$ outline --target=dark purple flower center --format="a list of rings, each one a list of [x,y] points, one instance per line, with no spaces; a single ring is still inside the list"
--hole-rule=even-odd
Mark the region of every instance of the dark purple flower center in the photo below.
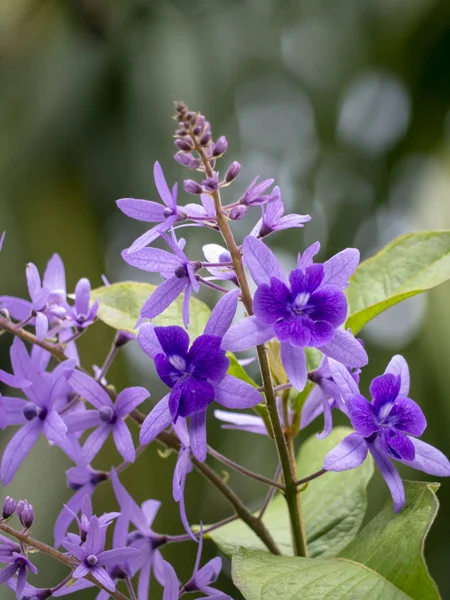
[[[92,554],[88,556],[85,559],[88,566],[94,566],[97,564],[98,560],[98,558],[94,555]]]
[[[49,411],[45,408],[42,408],[30,402],[31,403],[27,403],[23,409],[24,416],[27,421],[31,421],[37,417],[41,420],[44,421]]]
[[[173,210],[167,207],[163,209],[163,217],[166,218],[167,218],[173,215]]]
[[[113,408],[108,406],[102,406],[99,411],[99,417],[101,421],[112,424],[115,420],[115,416]]]
[[[176,269],[174,273],[177,278],[182,279],[188,275],[187,270],[184,266],[181,265]]]

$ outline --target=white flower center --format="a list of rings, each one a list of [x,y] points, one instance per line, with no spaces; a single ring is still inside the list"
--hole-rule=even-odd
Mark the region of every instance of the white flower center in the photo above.
[[[176,355],[174,355],[169,357],[169,361],[174,368],[182,372],[186,371],[186,362],[184,358],[180,356]]]

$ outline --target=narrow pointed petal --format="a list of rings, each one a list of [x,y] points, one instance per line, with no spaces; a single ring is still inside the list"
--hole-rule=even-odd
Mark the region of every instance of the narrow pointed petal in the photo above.
[[[246,382],[229,375],[225,375],[221,381],[213,383],[215,394],[215,401],[227,408],[232,409],[246,409],[255,406],[264,400],[256,388]]]
[[[161,273],[168,273],[172,274],[180,265],[180,260],[171,253],[161,249],[144,247],[140,250],[136,251],[131,254],[124,250],[121,255],[125,262],[129,265],[148,272]]]
[[[0,381],[6,385],[10,387],[21,389],[26,388],[31,386],[31,382],[6,372],[0,369]]]
[[[219,410],[214,410],[214,416],[221,421],[228,424],[221,427],[225,429],[232,429],[246,431],[261,435],[268,435],[268,433],[262,418],[254,415],[235,413]]]
[[[359,389],[349,370],[340,362],[333,359],[329,359],[328,364],[332,378],[338,387],[344,401],[346,402],[359,393]]]
[[[367,457],[368,447],[364,437],[356,433],[353,433],[346,437],[332,450],[325,456],[323,468],[328,471],[343,471],[355,468],[362,464]]]
[[[412,461],[401,460],[401,462],[415,469],[431,475],[446,477],[450,476],[450,463],[446,456],[442,452],[431,445],[421,440],[412,437],[409,438],[413,445],[415,450],[415,457]]]
[[[25,345],[17,336],[14,340],[10,350],[10,355],[12,367],[14,372],[16,376],[27,380],[29,376],[32,369],[32,365],[31,360]]]
[[[143,533],[148,533],[148,525],[141,510],[137,504],[120,481],[114,467],[111,471],[111,479],[115,495],[121,509],[122,517],[125,517],[135,525],[135,527]]]
[[[139,554],[139,550],[135,548],[131,547],[124,547],[103,551],[98,555],[99,563],[109,568],[135,558]]]
[[[9,296],[0,296],[0,308],[7,309],[11,317],[16,320],[21,321],[26,319],[30,316],[33,309],[32,303],[27,300],[22,299]]]
[[[137,238],[133,243],[126,251],[127,254],[130,255],[141,250],[150,244],[159,237],[161,231],[161,227],[171,219],[167,219],[167,220],[160,224],[152,228]]]
[[[320,350],[329,357],[334,359],[349,367],[360,367],[365,366],[368,362],[368,357],[364,348],[349,331],[341,329],[337,329],[333,340],[329,343],[320,347]]]
[[[165,205],[173,210],[176,210],[176,202],[168,185],[164,176],[163,171],[159,162],[157,161],[154,166],[154,178],[156,187],[161,198]]]
[[[26,269],[26,277],[28,289],[30,297],[33,301],[42,288],[40,276],[37,267],[32,263],[28,263]]]
[[[89,435],[82,449],[82,454],[79,461],[79,466],[85,466],[91,463],[103,446],[112,428],[107,424],[100,426]]]
[[[391,360],[386,368],[385,373],[390,373],[400,377],[400,388],[399,395],[407,397],[409,393],[410,383],[410,379],[409,368],[407,363],[403,356],[399,355],[395,355]]]
[[[307,371],[305,352],[304,348],[300,347],[294,346],[287,342],[283,342],[281,345],[281,358],[283,366],[290,382],[298,391],[302,391],[306,385]]]
[[[154,520],[161,506],[161,502],[156,500],[147,500],[142,503],[141,509],[146,521],[147,528],[151,528]]]
[[[84,410],[86,411],[75,412],[71,412],[63,416],[67,427],[67,431],[69,434],[87,430],[88,429],[99,426],[102,423],[100,419],[98,410]]]
[[[96,408],[100,409],[104,406],[112,407],[113,405],[111,398],[101,385],[88,375],[76,369],[71,376],[69,382],[77,393],[85,399]]]
[[[157,354],[162,352],[161,346],[155,332],[155,326],[150,323],[145,323],[139,328],[138,339],[139,344],[142,349],[149,357],[153,359]]]
[[[320,243],[317,241],[307,248],[302,255],[299,253],[297,261],[297,268],[304,270],[312,265],[314,256],[317,255],[320,250]]]
[[[214,308],[206,325],[204,332],[206,334],[223,337],[230,327],[236,312],[239,299],[240,291],[238,290],[234,290],[224,295],[219,301]]]
[[[301,421],[300,428],[303,429],[316,419],[324,410],[324,405],[323,401],[324,397],[324,394],[321,388],[317,384],[309,394],[303,406],[301,414]]]
[[[131,387],[123,390],[118,396],[115,405],[115,413],[120,417],[125,417],[133,410],[148,398],[150,397],[150,393],[143,387]]]
[[[222,349],[233,351],[242,351],[264,343],[273,338],[274,334],[272,325],[263,325],[254,315],[243,319],[242,321],[231,326],[223,338],[222,345]]]
[[[172,417],[168,405],[169,399],[169,395],[166,395],[153,409],[146,418],[141,428],[140,435],[140,443],[146,445],[155,439],[158,434],[169,426],[172,422]]]
[[[43,341],[47,335],[49,326],[48,318],[41,312],[37,312],[36,317],[36,335],[39,341]]]
[[[182,292],[185,288],[188,282],[188,278],[179,278],[174,276],[161,283],[144,305],[141,311],[141,317],[151,319],[162,313]]]
[[[191,419],[190,426],[190,443],[193,454],[200,462],[205,462],[207,454],[206,429],[206,411],[202,411],[194,414]]]
[[[188,284],[185,289],[183,300],[182,309],[182,315],[183,323],[186,329],[188,329],[190,321],[190,301],[192,293],[192,285]]]
[[[66,293],[65,268],[61,257],[55,252],[48,262],[43,277],[43,286],[52,292],[53,295],[58,293],[64,300]]]
[[[163,600],[178,600],[179,596],[179,584],[177,576],[174,569],[168,562],[164,561],[164,578],[165,582],[164,585]]]
[[[118,419],[112,429],[113,436],[116,447],[119,453],[124,459],[127,462],[132,463],[135,461],[136,455],[132,437],[130,432],[126,424],[122,419]]]
[[[387,484],[392,497],[394,509],[395,512],[400,512],[404,506],[406,501],[403,483],[397,471],[386,453],[380,448],[380,447],[376,440],[375,442],[370,444],[369,449],[381,473]]]
[[[104,586],[107,590],[111,591],[115,591],[115,586],[114,582],[110,576],[104,568],[99,567],[95,567],[90,570],[93,577]]]
[[[335,286],[342,290],[346,289],[349,284],[349,279],[355,271],[359,263],[360,257],[360,251],[354,248],[347,248],[334,256],[324,263],[325,273],[323,285],[327,284]]]
[[[272,277],[274,277],[287,285],[288,283],[285,273],[278,260],[269,248],[260,240],[251,236],[247,236],[244,241],[243,248],[243,254],[245,262],[249,269],[253,279],[258,286],[264,283],[269,284]]]
[[[57,444],[64,442],[66,438],[67,431],[67,427],[60,415],[54,410],[50,410],[47,415],[44,422],[44,433],[48,440]]]
[[[37,418],[20,428],[11,439],[5,449],[3,455],[0,469],[1,479],[4,486],[8,485],[12,480],[15,474],[33,447],[43,429],[43,423]]]
[[[123,213],[129,217],[140,221],[157,223],[164,220],[164,206],[156,202],[141,199],[127,198],[121,198],[116,203],[118,207]]]

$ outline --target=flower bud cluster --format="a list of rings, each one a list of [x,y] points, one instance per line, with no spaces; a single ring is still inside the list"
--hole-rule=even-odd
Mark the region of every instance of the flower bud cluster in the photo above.
[[[33,507],[26,499],[17,501],[10,496],[6,496],[3,503],[2,510],[2,520],[8,520],[15,514],[16,514],[22,526],[26,529],[30,529],[34,522],[34,511]]]

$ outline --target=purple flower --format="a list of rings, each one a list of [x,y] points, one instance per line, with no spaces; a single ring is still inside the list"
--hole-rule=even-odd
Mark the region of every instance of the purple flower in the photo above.
[[[166,232],[178,221],[186,219],[186,214],[181,208],[177,206],[177,184],[174,185],[172,192],[169,189],[159,162],[156,162],[154,166],[154,179],[157,190],[162,201],[163,205],[156,202],[130,198],[121,199],[117,201],[117,205],[124,214],[136,220],[153,223],[160,223],[139,237],[126,252],[131,254],[145,247],[155,240],[162,232]]]
[[[73,573],[73,578],[78,579],[82,578],[90,574],[109,591],[115,591],[115,584],[105,567],[109,567],[129,560],[137,556],[138,552],[135,548],[118,548],[111,550],[104,551],[106,532],[106,528],[102,528],[98,518],[94,516],[90,521],[86,537],[85,543],[80,546],[71,542],[63,541],[63,545],[69,553],[77,559],[80,563]]]
[[[135,462],[135,450],[131,434],[125,422],[126,417],[151,394],[143,387],[132,387],[124,389],[113,403],[109,395],[101,385],[88,375],[80,371],[75,371],[70,379],[70,383],[75,391],[97,409],[83,412],[70,413],[65,418],[69,433],[81,431],[95,427],[96,429],[90,434],[83,447],[79,465],[84,466],[91,462],[103,445],[111,432],[117,449],[126,462]]]
[[[73,373],[74,361],[65,361],[61,363],[50,373],[36,371],[23,342],[16,338],[13,342],[10,353],[14,376],[0,372],[0,380],[14,387],[21,388],[28,398],[28,402],[18,398],[3,398],[9,423],[23,425],[10,440],[3,454],[0,470],[2,482],[5,486],[12,480],[20,465],[31,450],[42,432],[51,443],[58,444],[63,443],[66,438],[67,428],[57,409],[57,404],[62,394],[66,389],[67,381]]]
[[[202,193],[200,197],[201,204],[190,203],[185,205],[184,209],[190,218],[195,220],[199,220],[198,224],[205,225],[209,222],[216,222],[216,212],[214,202],[210,195]]]
[[[94,322],[98,309],[98,300],[90,307],[91,285],[88,279],[84,278],[79,280],[75,289],[75,304],[72,306],[65,304],[67,315],[71,322],[78,330],[82,330],[90,326]]]
[[[249,408],[261,402],[261,396],[257,390],[247,383],[226,374],[229,366],[229,360],[221,347],[222,337],[230,325],[236,310],[239,290],[225,294],[215,307],[205,328],[204,334],[198,337],[189,349],[189,335],[181,328],[176,326],[164,327],[154,327],[147,323],[140,328],[138,338],[141,347],[155,362],[157,373],[162,380],[172,391],[160,401],[146,418],[142,426],[140,436],[141,444],[148,444],[164,429],[181,417],[190,417],[190,442],[192,451],[198,460],[206,460],[206,411],[210,403],[214,400],[228,408]]]
[[[151,319],[162,313],[181,293],[185,291],[182,313],[185,326],[189,325],[189,306],[192,289],[197,293],[200,289],[200,284],[196,277],[196,265],[191,263],[183,251],[184,241],[177,242],[174,235],[170,238],[164,234],[162,235],[174,254],[155,248],[144,248],[131,254],[124,251],[121,256],[130,265],[145,271],[159,273],[166,279],[153,293],[141,309],[140,319]]]
[[[31,302],[18,298],[6,296],[0,297],[0,308],[6,308],[14,319],[23,321],[31,317],[32,312],[35,312],[36,335],[41,340],[47,336],[50,324],[57,322],[65,316],[66,287],[64,266],[59,255],[55,253],[48,262],[42,282],[36,266],[30,262],[27,266],[26,275]]]
[[[253,308],[255,314],[232,326],[224,337],[223,348],[233,351],[244,350],[263,343],[275,337],[281,342],[281,357],[284,368],[292,385],[300,391],[305,387],[307,372],[304,347],[317,347],[325,354],[338,360],[349,367],[360,367],[368,362],[366,351],[349,332],[338,328],[346,320],[347,304],[343,291],[348,285],[348,280],[359,262],[359,251],[347,248],[323,264],[313,264],[313,257],[319,250],[318,242],[307,249],[303,255],[298,257],[297,268],[291,272],[288,279],[276,257],[260,239],[249,236],[244,240],[244,258],[258,288],[255,294]]]
[[[202,247],[203,253],[208,262],[214,264],[219,264],[224,263],[223,267],[206,267],[213,277],[219,280],[226,280],[237,281],[235,271],[229,265],[232,261],[231,255],[227,249],[217,244],[211,243],[212,244],[207,244]]]
[[[420,407],[408,397],[410,376],[406,360],[401,356],[396,354],[390,362],[383,375],[375,378],[370,385],[372,403],[360,395],[357,385],[347,369],[333,359],[328,362],[334,380],[339,387],[355,431],[340,442],[325,458],[323,469],[331,471],[341,471],[357,467],[365,460],[367,453],[371,453],[390,490],[395,512],[399,512],[405,504],[405,495],[402,481],[391,461],[393,459],[432,475],[443,476],[450,476],[450,462],[438,449],[416,438],[423,433],[426,427],[426,420]]]
[[[65,504],[64,508],[73,518],[77,523],[79,534],[67,533],[67,540],[78,545],[80,545],[86,541],[90,523],[94,515],[90,495],[86,494],[83,499],[80,511],[80,517],[78,517],[78,511],[74,511]],[[105,513],[98,518],[99,524],[101,529],[106,528],[111,524],[113,520],[120,516],[120,512],[113,512],[109,513]]]
[[[258,183],[259,176],[257,176],[251,183],[239,201],[240,204],[246,206],[255,206],[264,204],[272,201],[279,200],[280,196],[280,190],[278,186],[276,186],[271,194],[263,194],[273,183],[275,179],[267,179]]]
[[[261,206],[262,218],[257,222],[250,235],[261,238],[269,235],[273,232],[293,228],[303,227],[304,223],[309,222],[312,218],[308,215],[291,214],[283,216],[285,207],[281,199],[277,199],[268,203],[267,206]]]
[[[37,575],[37,569],[29,560],[26,555],[22,552],[20,545],[0,535],[0,562],[8,564],[7,566],[0,570],[0,584],[8,583],[17,575],[15,586],[16,595],[18,599],[22,598],[26,583],[27,573],[28,570]]]
[[[114,538],[115,542],[119,539],[128,539],[128,543],[140,552],[128,564],[132,575],[140,571],[138,583],[138,597],[144,599],[149,598],[149,591],[150,579],[152,571],[159,583],[164,584],[163,567],[163,560],[158,548],[167,541],[166,537],[155,533],[151,528],[161,503],[155,500],[146,500],[140,508],[121,483],[114,469],[111,470],[111,478],[114,491],[121,510],[121,515],[118,519]],[[128,535],[130,522],[137,528]]]

